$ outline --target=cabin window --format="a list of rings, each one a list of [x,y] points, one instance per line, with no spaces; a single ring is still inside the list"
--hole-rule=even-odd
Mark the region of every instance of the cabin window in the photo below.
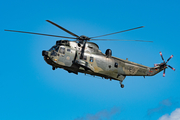
[[[87,60],[87,56],[84,56],[84,60]]]
[[[60,53],[65,54],[65,48],[61,47],[60,48]]]
[[[92,62],[93,62],[93,56],[92,58],[91,56],[89,61]]]
[[[119,63],[115,62],[114,67],[118,68],[118,64]]]
[[[72,51],[70,50],[72,49],[67,49],[68,52]]]

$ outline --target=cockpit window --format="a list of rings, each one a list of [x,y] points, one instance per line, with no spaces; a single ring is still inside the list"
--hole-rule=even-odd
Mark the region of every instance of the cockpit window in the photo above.
[[[50,51],[54,50],[59,51],[56,49],[59,49],[59,46],[54,46],[50,49],[48,50]]]
[[[55,51],[58,52],[59,48],[58,46],[57,48],[56,46]]]
[[[49,51],[55,50],[55,46],[54,46],[50,48]]]
[[[56,53],[59,51],[59,46],[54,46],[50,49],[48,50],[53,52],[51,52],[52,57],[53,56],[56,56],[60,54]]]
[[[60,48],[60,53],[65,54],[65,48],[61,47]]]

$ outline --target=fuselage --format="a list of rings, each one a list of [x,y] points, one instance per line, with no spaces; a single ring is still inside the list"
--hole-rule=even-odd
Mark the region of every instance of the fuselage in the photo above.
[[[83,54],[83,58],[80,57],[82,53],[83,44],[74,42],[72,41],[58,41],[55,46],[52,47],[49,51],[45,51],[47,55],[43,55],[46,62],[52,66],[56,68],[64,68],[62,69],[69,71],[67,72],[78,74],[78,72],[84,73],[88,74],[102,77],[108,79],[112,79],[120,81],[124,80],[126,76],[151,76],[156,74],[162,70],[164,69],[157,67],[149,68],[151,67],[149,67],[125,60],[111,56],[108,56],[100,51],[98,45],[94,43],[90,42],[87,42],[85,46]]]

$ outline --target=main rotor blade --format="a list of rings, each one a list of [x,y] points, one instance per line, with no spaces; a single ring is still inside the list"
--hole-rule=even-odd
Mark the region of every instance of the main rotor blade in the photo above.
[[[106,36],[119,33],[125,32],[137,29],[142,28],[145,26],[141,26],[139,27],[133,28],[121,31],[108,34],[98,36],[92,37],[89,38],[94,38]]]
[[[45,34],[39,33],[29,32],[23,31],[9,30],[4,30],[6,31],[15,32],[24,33],[33,34],[47,36],[56,37],[65,38],[72,39],[76,39],[78,38],[68,37],[55,35]]]
[[[152,41],[137,40],[129,40],[117,39],[89,39],[92,40],[105,41],[130,41],[143,42],[154,42]]]
[[[55,23],[49,20],[45,20],[48,22],[56,26],[66,32],[72,35],[73,36],[77,37],[78,39],[79,37],[79,36],[73,33],[66,29]]]

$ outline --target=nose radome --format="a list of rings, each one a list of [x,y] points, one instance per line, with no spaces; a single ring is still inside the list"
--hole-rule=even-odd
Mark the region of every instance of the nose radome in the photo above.
[[[48,56],[48,52],[44,50],[42,52],[42,56]]]

